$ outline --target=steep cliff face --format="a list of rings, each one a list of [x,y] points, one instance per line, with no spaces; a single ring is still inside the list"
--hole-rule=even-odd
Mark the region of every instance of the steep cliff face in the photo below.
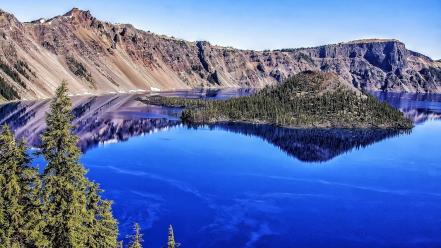
[[[289,49],[269,51],[258,51],[244,50],[215,46],[207,42],[190,42],[138,30],[128,24],[112,24],[98,20],[87,11],[74,9],[63,15],[47,20],[42,19],[28,23],[22,23],[9,13],[0,10],[0,99],[14,99],[43,98],[52,96],[56,87],[64,80],[68,81],[71,94],[101,94],[108,93],[182,89],[200,87],[259,87],[280,82],[289,76],[305,70],[316,70],[336,72],[345,80],[360,88],[372,90],[419,92],[441,92],[441,63],[420,54],[407,50],[402,42],[394,40],[363,40],[311,48]]]
[[[440,92],[441,82],[440,66],[428,57],[406,49],[404,44],[396,40],[373,40],[362,40],[302,50],[312,57],[317,58],[321,70],[335,72],[345,79],[352,82],[355,86],[362,89],[406,92]]]

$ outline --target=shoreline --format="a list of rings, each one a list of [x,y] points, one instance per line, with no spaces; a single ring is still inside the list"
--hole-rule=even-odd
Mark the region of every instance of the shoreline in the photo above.
[[[262,89],[265,87],[205,87],[203,88],[182,88],[162,90],[158,91],[146,90],[142,92],[126,91],[128,92],[111,92],[113,93],[107,92],[101,93],[79,94],[72,94],[68,97],[80,97],[95,96],[118,95],[140,95],[156,93],[160,94],[163,93],[169,93],[181,91],[206,90],[213,90],[236,89]],[[371,95],[371,93],[384,94],[403,94],[416,95],[437,96],[441,96],[441,92],[421,92],[415,91],[417,92],[399,91],[387,91],[378,90],[374,91],[363,91]],[[55,97],[43,97],[41,98],[30,98],[9,100],[3,101],[0,98],[0,105],[17,102],[32,101],[49,100]]]
[[[228,121],[206,122],[186,122],[181,119],[182,124],[189,126],[203,126],[233,124],[256,125],[270,126],[278,128],[283,128],[297,130],[309,130],[307,129],[316,130],[332,130],[336,129],[349,130],[379,130],[402,131],[411,131],[415,126],[414,122],[411,128],[398,128],[383,126],[368,126],[370,125],[362,126],[351,126],[353,127],[345,126],[321,126],[317,125],[315,126],[311,126],[303,125],[305,126],[282,125],[278,125],[274,123],[266,122],[239,121],[232,120]]]
[[[96,93],[82,94],[73,94],[67,95],[71,98],[76,97],[90,97],[97,96],[118,95],[135,95],[158,94],[167,93],[180,92],[184,92],[189,91],[187,92],[198,90],[214,90],[237,89],[263,89],[256,87],[246,87],[248,88],[240,87],[205,87],[203,88],[181,88],[162,90],[157,91],[151,90],[136,91],[136,90],[129,91],[113,92]],[[0,98],[0,105],[18,102],[35,101],[50,100],[54,98],[54,96],[51,97],[33,98],[18,99],[2,101]]]

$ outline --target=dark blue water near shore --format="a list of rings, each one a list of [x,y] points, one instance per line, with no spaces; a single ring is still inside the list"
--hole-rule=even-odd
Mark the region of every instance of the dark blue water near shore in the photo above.
[[[83,100],[76,104],[86,110],[78,118],[75,131],[80,137],[84,152],[82,162],[89,170],[88,177],[100,183],[107,198],[114,201],[114,212],[120,223],[122,238],[129,232],[134,222],[139,222],[142,228],[146,247],[161,247],[165,244],[168,224],[173,224],[177,240],[185,247],[441,247],[441,99],[430,97],[388,94],[379,96],[382,100],[389,101],[418,123],[411,133],[396,133],[360,130],[289,130],[265,126],[239,125],[205,126],[197,128],[190,128],[180,125],[176,118],[176,111],[143,106],[130,98]],[[32,118],[38,119],[38,111],[24,124],[17,122],[16,129],[23,135],[29,130],[37,130],[37,122],[31,126]],[[34,105],[28,104],[25,112],[30,112]],[[109,111],[103,110],[101,106],[108,106]]]

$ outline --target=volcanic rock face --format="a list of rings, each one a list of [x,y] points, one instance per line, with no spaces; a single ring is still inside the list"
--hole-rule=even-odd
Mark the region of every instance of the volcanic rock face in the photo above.
[[[138,30],[127,24],[112,24],[98,20],[87,11],[74,9],[63,15],[48,20],[42,19],[28,23],[22,23],[9,13],[0,10],[0,100],[39,98],[51,97],[62,80],[67,80],[71,94],[98,94],[118,92],[183,89],[202,87],[260,87],[281,82],[289,76],[305,70],[318,70],[336,73],[345,80],[362,89],[390,91],[415,92],[441,92],[441,63],[423,55],[407,50],[402,42],[394,40],[363,40],[311,48],[289,49],[269,51],[258,51],[244,50],[215,46],[207,42],[190,42]]]

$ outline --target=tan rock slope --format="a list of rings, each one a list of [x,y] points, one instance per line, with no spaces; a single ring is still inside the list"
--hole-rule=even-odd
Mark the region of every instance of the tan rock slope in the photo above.
[[[335,72],[344,80],[361,89],[412,92],[441,92],[441,63],[428,57],[406,49],[404,44],[395,40],[370,39],[310,48],[288,49],[268,51],[253,51],[214,46],[207,42],[191,42],[154,34],[136,29],[130,24],[112,24],[95,19],[88,11],[83,11],[75,8],[64,15],[47,20],[42,19],[28,23],[22,23],[9,13],[0,10],[0,100],[27,99],[44,98],[52,96],[56,87],[64,80],[68,81],[70,90],[73,95],[82,94],[98,94],[181,89],[201,87],[258,87],[283,81],[288,76],[307,70]]]

